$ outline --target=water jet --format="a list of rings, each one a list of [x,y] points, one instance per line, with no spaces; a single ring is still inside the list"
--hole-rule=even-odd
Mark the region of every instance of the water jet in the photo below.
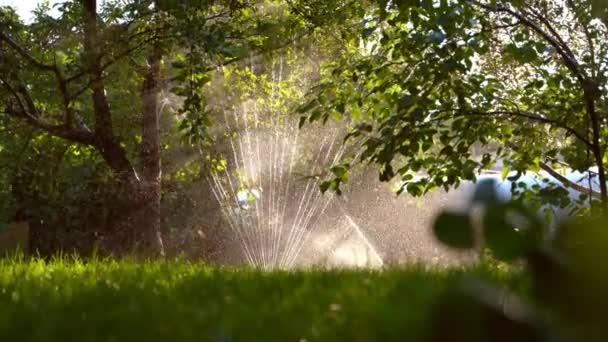
[[[344,239],[348,240],[352,250],[353,241],[357,241],[358,250],[363,250],[374,261],[367,263],[375,267],[382,265],[382,260],[372,244],[366,239],[365,235],[348,214],[336,206],[334,193],[321,194],[319,187],[323,172],[339,161],[347,147],[342,145],[338,128],[330,126],[297,128],[297,118],[281,117],[272,117],[265,122],[256,107],[244,103],[240,109],[225,115],[225,121],[229,151],[220,167],[214,168],[208,179],[215,198],[218,202],[226,220],[248,264],[265,269],[289,268],[314,264],[302,260],[303,251],[315,249],[315,241],[325,229],[350,232]],[[338,209],[344,218],[337,227],[329,227],[323,223],[324,215],[331,212],[334,217]],[[365,264],[358,260],[352,260],[354,266]],[[323,253],[330,257],[334,251],[324,250]],[[318,249],[311,254],[320,254]],[[341,245],[344,251],[347,243]]]

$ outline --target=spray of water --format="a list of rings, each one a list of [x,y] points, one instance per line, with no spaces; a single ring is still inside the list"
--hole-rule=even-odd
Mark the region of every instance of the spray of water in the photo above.
[[[333,194],[323,195],[318,188],[319,177],[303,177],[295,172],[295,168],[304,168],[314,175],[338,161],[344,152],[344,147],[337,143],[337,134],[322,138],[316,151],[303,151],[300,142],[300,132],[293,120],[272,120],[267,127],[262,126],[256,107],[245,104],[237,111],[226,115],[225,122],[229,131],[242,133],[232,134],[229,139],[231,155],[231,161],[213,171],[209,180],[212,186],[214,196],[218,200],[231,228],[243,250],[246,260],[252,265],[267,269],[292,267],[306,242],[317,226],[316,222],[332,202]],[[308,154],[308,160],[301,160]],[[253,117],[253,122],[247,119]]]
[[[299,130],[297,116],[285,114],[272,105],[281,102],[284,67],[283,59],[279,58],[270,71],[270,94],[260,106],[256,100],[245,101],[231,111],[224,111],[224,128],[228,134],[226,148],[226,163],[214,168],[208,179],[209,183],[247,262],[254,266],[266,269],[287,268],[294,266],[308,241],[319,235],[314,232],[322,227],[319,221],[334,201],[334,193],[321,194],[318,183],[323,180],[323,172],[339,161],[345,152],[339,131],[326,126],[322,128],[308,126],[308,131]]]

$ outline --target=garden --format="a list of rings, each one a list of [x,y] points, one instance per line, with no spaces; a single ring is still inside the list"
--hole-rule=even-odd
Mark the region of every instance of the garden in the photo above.
[[[606,177],[608,128],[608,7],[603,0],[341,0],[120,0],[0,1],[0,341],[604,341],[608,302],[608,272],[602,262],[608,257],[608,187]]]

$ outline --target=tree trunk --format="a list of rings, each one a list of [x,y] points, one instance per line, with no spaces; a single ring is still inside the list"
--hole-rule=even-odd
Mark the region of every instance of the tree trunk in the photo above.
[[[596,82],[585,81],[583,84],[584,98],[586,105],[587,112],[591,121],[592,139],[592,144],[591,149],[598,168],[598,176],[599,180],[601,205],[603,214],[608,214],[608,188],[606,182],[606,172],[603,161],[604,151],[602,147],[601,134],[602,127],[600,121],[600,117],[597,112],[595,106],[595,94],[599,93]]]
[[[160,146],[159,123],[157,103],[161,53],[160,49],[155,44],[148,57],[148,66],[142,87],[142,139],[141,154],[143,170],[141,177],[136,172],[124,149],[117,140],[114,133],[110,108],[105,92],[97,23],[96,0],[84,0],[84,60],[89,76],[92,93],[92,100],[95,113],[94,145],[122,183],[123,195],[128,202],[127,218],[118,232],[121,243],[120,249],[125,249],[146,256],[164,255],[164,251],[160,231],[160,198],[161,194],[160,173]]]
[[[156,44],[151,50],[147,59],[147,69],[142,88],[142,135],[141,152],[142,174],[140,183],[144,201],[141,213],[142,217],[139,228],[141,241],[145,243],[145,249],[156,251],[161,255],[165,255],[160,224],[161,176],[161,153],[160,130],[160,110],[158,102],[160,69],[162,54],[160,49]]]

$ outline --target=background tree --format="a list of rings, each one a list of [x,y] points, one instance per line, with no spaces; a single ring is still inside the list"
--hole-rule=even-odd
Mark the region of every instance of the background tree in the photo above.
[[[111,171],[126,205],[121,238],[125,249],[135,248],[155,254],[164,252],[160,235],[161,153],[159,118],[164,107],[159,98],[160,91],[172,85],[176,94],[185,98],[180,114],[182,131],[189,137],[204,137],[208,121],[201,89],[210,79],[207,75],[220,65],[238,60],[255,48],[272,47],[265,35],[271,32],[276,22],[267,22],[263,13],[256,12],[256,4],[238,1],[136,1],[132,2],[106,1],[101,6],[94,0],[67,2],[58,7],[61,16],[54,18],[47,14],[48,8],[40,8],[31,24],[24,24],[9,7],[2,7],[0,38],[1,77],[0,108],[8,125],[26,123],[49,136],[63,139],[70,146],[79,146],[96,152]],[[290,25],[290,29],[298,29],[298,25]]]
[[[16,202],[27,203],[24,197],[46,196],[45,191],[31,191],[56,176],[50,170],[68,160],[71,168],[74,159],[95,170],[88,173],[89,180],[70,180],[68,188],[56,187],[55,208],[64,209],[68,207],[59,197],[68,193],[87,194],[88,185],[100,187],[99,202],[117,195],[118,200],[96,204],[95,208],[103,208],[104,224],[111,226],[112,244],[119,249],[133,249],[162,253],[163,245],[160,237],[161,165],[163,150],[176,145],[175,130],[168,126],[177,123],[180,134],[185,137],[185,148],[210,148],[210,128],[213,116],[207,104],[215,74],[228,64],[239,68],[244,60],[259,59],[268,52],[286,48],[314,31],[315,25],[305,21],[284,1],[193,1],[166,1],[92,1],[66,2],[58,6],[59,17],[50,17],[48,5],[39,7],[31,24],[24,24],[9,7],[2,7],[0,38],[0,77],[0,109],[6,134],[2,141],[11,153],[5,155],[12,169],[24,171],[23,164],[16,163],[14,152],[21,143],[30,147],[27,133],[34,127],[33,138],[77,158],[49,157],[44,153],[28,150],[26,156],[45,163],[28,162],[40,176],[22,182],[23,194],[18,202],[10,191],[5,192],[6,206]],[[170,110],[175,120],[161,120],[162,114]],[[42,213],[35,210],[27,217],[43,219]],[[164,121],[167,142],[163,145],[161,130]],[[59,167],[61,176],[69,171]],[[8,208],[4,211],[14,213],[16,208]]]
[[[511,170],[521,172],[543,169],[576,189],[601,200],[604,207],[608,206],[605,165],[606,138],[606,24],[600,19],[606,12],[594,1],[444,1],[436,2],[412,0],[408,1],[377,1],[361,18],[365,22],[358,35],[347,41],[350,53],[327,67],[324,78],[308,103],[300,108],[311,121],[332,116],[348,115],[360,121],[348,137],[362,139],[363,152],[357,161],[373,162],[380,167],[382,181],[398,176],[402,182],[402,190],[418,196],[439,187],[457,186],[461,180],[475,180],[477,172],[489,167],[498,159],[505,161],[504,176]],[[586,171],[593,165],[595,178],[599,181],[599,190],[578,186],[567,180],[554,170],[561,163],[574,170]],[[352,163],[345,159],[344,167],[334,169],[336,177],[325,184],[326,188],[338,189]],[[479,145],[486,147],[486,152],[479,156],[472,155],[472,150]],[[423,171],[423,178],[414,176]]]

